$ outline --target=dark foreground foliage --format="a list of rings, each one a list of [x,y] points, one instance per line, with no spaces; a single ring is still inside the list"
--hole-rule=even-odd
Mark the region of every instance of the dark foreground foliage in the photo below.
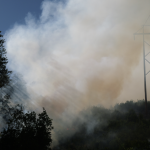
[[[4,47],[5,40],[1,38],[4,36],[1,34],[1,30],[0,32],[0,88],[1,88],[9,84],[10,80],[10,77],[11,71],[8,71],[7,67],[6,69],[6,66],[8,62],[8,60],[6,56],[6,49]]]
[[[75,134],[67,139],[58,141],[60,144],[54,148],[54,150],[58,149],[63,150],[150,150],[150,116],[146,117],[144,115],[144,110],[145,106],[144,101],[132,102],[134,101],[127,101],[126,103],[122,103],[117,105],[112,109],[110,110],[100,107],[92,107],[91,109],[84,111],[79,115],[84,117],[88,119],[85,121],[80,121],[80,117],[74,122],[74,126],[79,129],[78,130]],[[92,122],[96,122],[95,125],[92,126]],[[91,127],[89,131],[89,126],[91,124]],[[150,106],[150,102],[148,102],[149,107]]]
[[[23,111],[23,107],[20,107],[21,109],[16,108],[14,112],[13,112],[11,117],[7,123],[7,127],[5,128],[1,134],[0,145],[0,150],[34,150],[32,149],[41,150],[48,150],[52,149],[50,148],[52,140],[51,137],[51,130],[53,129],[52,125],[52,121],[48,116],[45,109],[43,107],[43,112],[36,117],[36,113],[34,111],[32,112],[24,113]]]

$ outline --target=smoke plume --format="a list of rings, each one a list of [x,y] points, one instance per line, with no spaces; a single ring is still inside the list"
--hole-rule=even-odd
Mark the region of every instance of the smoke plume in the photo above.
[[[142,39],[140,36],[136,36],[135,42],[133,34],[141,28],[150,13],[150,4],[149,0],[120,0],[69,0],[64,3],[55,1],[43,0],[41,7],[41,15],[37,21],[30,12],[25,18],[26,24],[15,24],[13,28],[7,31],[5,35],[6,43],[6,48],[8,53],[9,65],[12,71],[16,71],[23,75],[23,77],[27,84],[27,88],[30,95],[30,102],[37,108],[45,107],[50,116],[57,122],[70,123],[73,118],[74,114],[90,106],[102,105],[108,107],[118,102],[133,99],[143,99],[144,95],[143,84]],[[31,106],[29,102],[29,107]]]

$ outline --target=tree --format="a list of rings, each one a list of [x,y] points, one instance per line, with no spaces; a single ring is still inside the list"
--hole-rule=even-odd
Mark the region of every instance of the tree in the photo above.
[[[36,113],[34,111],[32,112],[25,113],[23,112],[23,108],[21,105],[20,109],[16,107],[14,112],[11,114],[12,118],[7,122],[7,128],[4,129],[1,133],[0,145],[0,149],[9,150],[15,149],[16,150],[34,150],[32,149],[41,150],[51,150],[50,146],[51,146],[52,139],[51,138],[51,130],[53,129],[52,125],[52,121],[48,116],[45,109],[43,107],[43,112],[36,117]]]
[[[3,36],[2,34],[1,36],[1,31],[0,31],[0,88],[1,88],[9,84],[10,80],[10,75],[12,71],[8,71],[8,68],[7,70],[6,66],[8,62],[8,60],[6,56],[6,49],[4,48],[4,44],[5,40],[3,39],[1,39]]]
[[[6,49],[4,47],[5,40],[1,37],[3,37],[0,30],[0,100],[1,104],[0,109],[0,113],[3,117],[4,121],[5,120],[7,119],[9,115],[8,116],[10,108],[8,104],[10,103],[9,98],[10,100],[10,93],[12,93],[13,89],[9,84],[11,80],[10,78],[10,74],[11,76],[12,71],[8,71],[8,68],[7,70],[6,66],[8,62],[8,60],[6,56]],[[8,85],[10,90],[8,90],[7,91]]]

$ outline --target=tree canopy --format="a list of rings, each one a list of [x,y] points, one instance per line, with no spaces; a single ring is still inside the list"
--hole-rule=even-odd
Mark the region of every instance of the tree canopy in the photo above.
[[[4,47],[5,40],[2,38],[4,36],[1,34],[1,30],[0,33],[0,88],[1,88],[9,84],[10,80],[10,75],[12,71],[8,71],[8,68],[7,70],[6,66],[8,62],[8,60],[6,56],[6,49]]]
[[[55,146],[53,150],[150,150],[150,119],[148,119],[144,115],[144,108],[145,104],[144,100],[141,101],[134,102],[132,101],[128,101],[125,103],[118,104],[114,107],[110,109],[108,109],[101,107],[95,106],[81,112],[72,124],[76,129],[76,132],[67,138],[63,138],[67,133],[71,133],[70,129],[65,132],[59,131],[62,138],[60,138],[58,143],[60,144],[56,146]],[[148,102],[148,106],[150,106],[150,102]],[[150,118],[150,113],[149,116]]]
[[[11,110],[8,104],[10,103],[10,96],[11,94],[9,93],[12,93],[13,89],[10,85],[10,80],[11,82],[10,76],[12,72],[13,71],[8,71],[7,66],[6,66],[8,62],[8,60],[6,56],[6,49],[4,47],[5,40],[3,39],[3,35],[1,34],[1,30],[0,32],[0,104],[1,102],[0,109],[0,113],[4,120],[7,120],[9,116],[9,110]],[[7,89],[8,87],[9,85],[9,90]]]
[[[18,108],[16,107],[14,112],[11,115],[11,119],[7,122],[7,126],[6,127],[1,133],[0,145],[0,149],[9,150],[15,149],[16,150],[34,150],[32,149],[41,150],[51,150],[50,146],[51,146],[52,141],[51,136],[51,130],[53,129],[52,125],[52,121],[48,116],[45,109],[43,107],[43,112],[38,115],[38,117],[37,117],[35,112],[34,111],[26,113],[23,112],[23,108],[22,106]]]

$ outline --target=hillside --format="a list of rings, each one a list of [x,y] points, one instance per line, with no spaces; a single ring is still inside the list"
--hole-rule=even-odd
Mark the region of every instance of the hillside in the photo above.
[[[71,128],[75,130],[71,137],[65,138],[62,137],[64,136],[60,133],[61,137],[59,141],[59,145],[58,145],[52,149],[55,150],[59,150],[57,149],[64,150],[146,150],[150,149],[149,145],[150,145],[149,141],[150,137],[150,117],[145,117],[144,113],[145,103],[144,105],[144,100],[140,100],[136,102],[131,101],[127,101],[127,102],[115,105],[114,107],[110,109],[106,109],[102,107],[92,107],[86,110],[81,112],[79,116],[74,122],[74,127]],[[150,102],[148,102],[148,108],[150,108]],[[68,133],[73,131],[70,131],[68,128]],[[85,118],[87,119],[82,119]]]

